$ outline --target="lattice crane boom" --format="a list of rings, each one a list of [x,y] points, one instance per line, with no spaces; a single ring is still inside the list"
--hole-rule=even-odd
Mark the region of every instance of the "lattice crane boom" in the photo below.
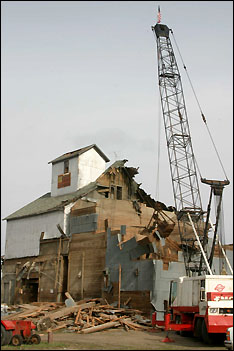
[[[207,240],[204,240],[204,223],[202,205],[195,162],[188,120],[180,74],[169,35],[171,30],[165,25],[157,23],[152,29],[155,33],[157,44],[158,66],[158,79],[161,102],[170,168],[175,206],[177,212],[178,224],[181,242],[183,250],[185,266],[187,275],[190,276],[195,272],[206,273],[207,269],[205,263],[201,264],[200,259],[195,259],[197,253],[195,246],[196,238],[192,235],[187,213],[189,213],[203,246],[205,253],[206,249]]]

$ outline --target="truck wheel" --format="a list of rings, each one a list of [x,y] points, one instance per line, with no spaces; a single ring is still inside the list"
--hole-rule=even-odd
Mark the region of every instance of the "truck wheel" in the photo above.
[[[6,330],[2,324],[1,326],[1,346],[5,345],[6,343],[5,344],[6,336]]]
[[[23,342],[23,337],[22,339],[21,335],[15,334],[11,339],[11,344],[14,346],[20,346]]]
[[[211,337],[210,333],[208,333],[206,325],[205,320],[203,320],[202,325],[202,338],[205,343],[210,345],[214,342],[213,341]]]
[[[195,328],[195,337],[200,338],[198,339],[202,339],[202,320],[203,322],[202,318],[198,318],[196,319]]]
[[[32,334],[29,339],[29,343],[34,344],[39,344],[41,342],[41,338],[40,335],[36,334]]]

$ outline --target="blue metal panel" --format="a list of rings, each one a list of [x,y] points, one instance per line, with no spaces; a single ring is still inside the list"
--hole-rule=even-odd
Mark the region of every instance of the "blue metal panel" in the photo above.
[[[139,256],[152,251],[151,245],[146,245],[142,246],[136,242],[135,238],[131,239],[122,245],[122,249],[119,248],[118,243],[118,239],[117,235],[111,235],[111,230],[109,227],[107,230],[107,238],[106,261],[106,266],[108,269],[110,277],[110,282],[118,282],[119,278],[119,263],[121,266],[121,291],[137,291],[152,290],[153,286],[153,264],[152,260],[133,261],[131,257],[139,257]]]
[[[71,217],[70,222],[70,233],[72,234],[76,234],[80,233],[96,231],[97,230],[97,226],[98,214],[94,213],[94,214],[85,215],[76,217]]]

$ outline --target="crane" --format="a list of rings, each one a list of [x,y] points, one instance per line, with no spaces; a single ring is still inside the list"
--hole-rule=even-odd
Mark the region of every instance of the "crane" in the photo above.
[[[165,131],[176,214],[184,260],[186,276],[173,279],[170,283],[169,299],[166,305],[164,313],[164,321],[157,320],[157,311],[153,313],[152,325],[164,325],[167,332],[167,337],[162,341],[167,342],[173,341],[168,339],[168,330],[176,330],[183,334],[189,332],[198,337],[207,343],[212,343],[216,337],[225,335],[227,328],[233,324],[233,273],[232,268],[226,256],[218,237],[219,225],[221,215],[223,188],[229,184],[229,180],[216,180],[201,178],[201,182],[210,186],[210,195],[207,210],[203,211],[196,164],[193,149],[187,113],[180,74],[170,38],[170,30],[167,25],[161,24],[161,16],[159,11],[159,21],[152,29],[156,37],[158,62],[158,80],[164,126]],[[213,261],[215,246],[218,241],[232,275],[214,274]],[[217,199],[216,218],[215,226],[210,220],[211,210],[211,201],[214,195]],[[208,253],[208,233],[211,227],[214,232],[210,253]],[[201,110],[202,120],[206,123],[205,117]],[[193,231],[191,236],[191,226]]]
[[[201,182],[210,185],[211,191],[207,211],[203,211],[195,160],[183,90],[182,86],[181,77],[169,35],[172,30],[166,25],[159,22],[151,28],[155,34],[157,45],[158,67],[158,80],[167,146],[170,168],[175,206],[177,216],[179,232],[184,259],[185,268],[187,276],[206,274],[212,274],[211,266],[213,262],[214,250],[217,239],[218,224],[220,219],[223,188],[230,183],[228,180],[220,181],[201,178]],[[216,223],[214,229],[214,237],[210,255],[208,258],[208,232],[211,227],[210,219],[212,195],[217,195],[219,198],[216,217]],[[203,120],[206,124],[205,115],[202,113]],[[194,235],[191,235],[191,225],[193,229]]]

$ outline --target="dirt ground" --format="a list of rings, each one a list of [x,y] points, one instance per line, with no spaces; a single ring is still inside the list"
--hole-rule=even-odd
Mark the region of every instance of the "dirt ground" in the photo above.
[[[48,334],[41,334],[42,342],[38,345],[22,345],[19,347],[14,347],[14,350],[21,349],[19,350],[25,349],[38,350],[42,349],[65,350],[226,350],[222,343],[219,345],[215,345],[209,346],[192,337],[183,337],[173,332],[169,332],[169,337],[175,341],[171,343],[164,343],[161,341],[165,338],[166,333],[162,331],[157,332],[141,331],[136,331],[130,330],[128,332],[122,329],[112,329],[90,334],[79,334],[72,332],[55,332],[53,335],[53,342],[48,344]],[[4,346],[0,349],[5,350],[13,349],[9,346]]]

